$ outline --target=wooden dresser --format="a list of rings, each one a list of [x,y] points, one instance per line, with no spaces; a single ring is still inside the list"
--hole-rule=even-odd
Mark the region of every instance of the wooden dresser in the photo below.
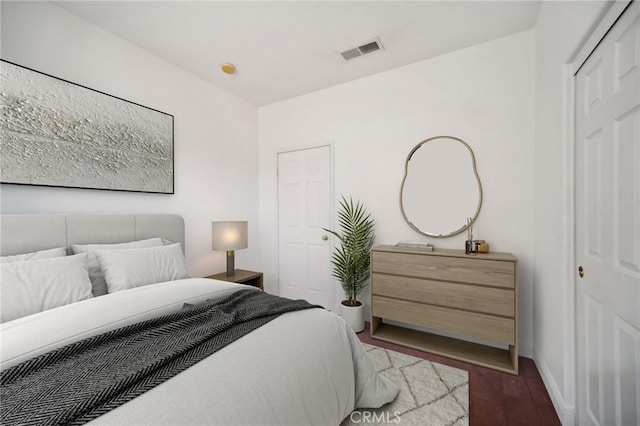
[[[378,246],[372,249],[371,262],[371,337],[518,375],[517,326],[517,259],[509,253],[492,253],[470,256],[459,250],[436,250],[432,252],[388,246]],[[498,344],[499,348],[384,323],[383,319],[427,328],[431,330]]]

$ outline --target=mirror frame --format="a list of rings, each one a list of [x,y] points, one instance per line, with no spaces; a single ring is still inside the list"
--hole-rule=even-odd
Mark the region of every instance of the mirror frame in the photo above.
[[[406,214],[403,205],[403,192],[408,173],[409,162],[416,151],[425,144],[431,141],[444,138],[455,140],[460,143],[468,150],[471,157],[473,172],[476,179],[479,195],[478,205],[472,219],[472,225],[477,218],[481,208],[483,199],[483,194],[481,182],[477,170],[475,156],[470,146],[460,138],[442,135],[429,138],[419,143],[411,150],[406,159],[404,176],[401,184],[399,202],[400,200],[400,209],[404,219],[412,229],[425,236],[437,238],[445,238],[454,236],[460,234],[468,228],[468,224],[465,224],[459,228],[446,234],[435,234],[423,231],[413,224]]]

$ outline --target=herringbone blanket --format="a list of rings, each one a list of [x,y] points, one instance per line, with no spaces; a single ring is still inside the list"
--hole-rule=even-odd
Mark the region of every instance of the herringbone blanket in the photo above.
[[[253,290],[241,290],[221,300],[185,309],[177,313],[125,327],[77,342],[27,361],[1,372],[0,416],[2,425],[30,425],[83,424],[138,396],[186,369],[237,339],[284,313],[315,307],[304,301],[293,301]]]

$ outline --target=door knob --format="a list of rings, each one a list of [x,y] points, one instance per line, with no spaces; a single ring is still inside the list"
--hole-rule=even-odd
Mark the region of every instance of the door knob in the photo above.
[[[584,275],[584,268],[581,266],[579,266],[578,269],[578,273],[580,278],[582,278]]]
[[[326,235],[324,235],[320,238],[324,241],[327,241],[328,240],[328,236]]]

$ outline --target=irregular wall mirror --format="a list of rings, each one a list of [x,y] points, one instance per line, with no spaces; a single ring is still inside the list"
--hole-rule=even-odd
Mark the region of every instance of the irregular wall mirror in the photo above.
[[[471,217],[475,222],[482,204],[482,186],[476,169],[475,156],[469,145],[460,139],[449,136],[437,136],[422,141],[412,149],[406,159],[405,172],[400,191],[400,204],[403,217],[412,228],[423,235],[439,238],[450,237],[458,234],[467,229],[467,218]]]

